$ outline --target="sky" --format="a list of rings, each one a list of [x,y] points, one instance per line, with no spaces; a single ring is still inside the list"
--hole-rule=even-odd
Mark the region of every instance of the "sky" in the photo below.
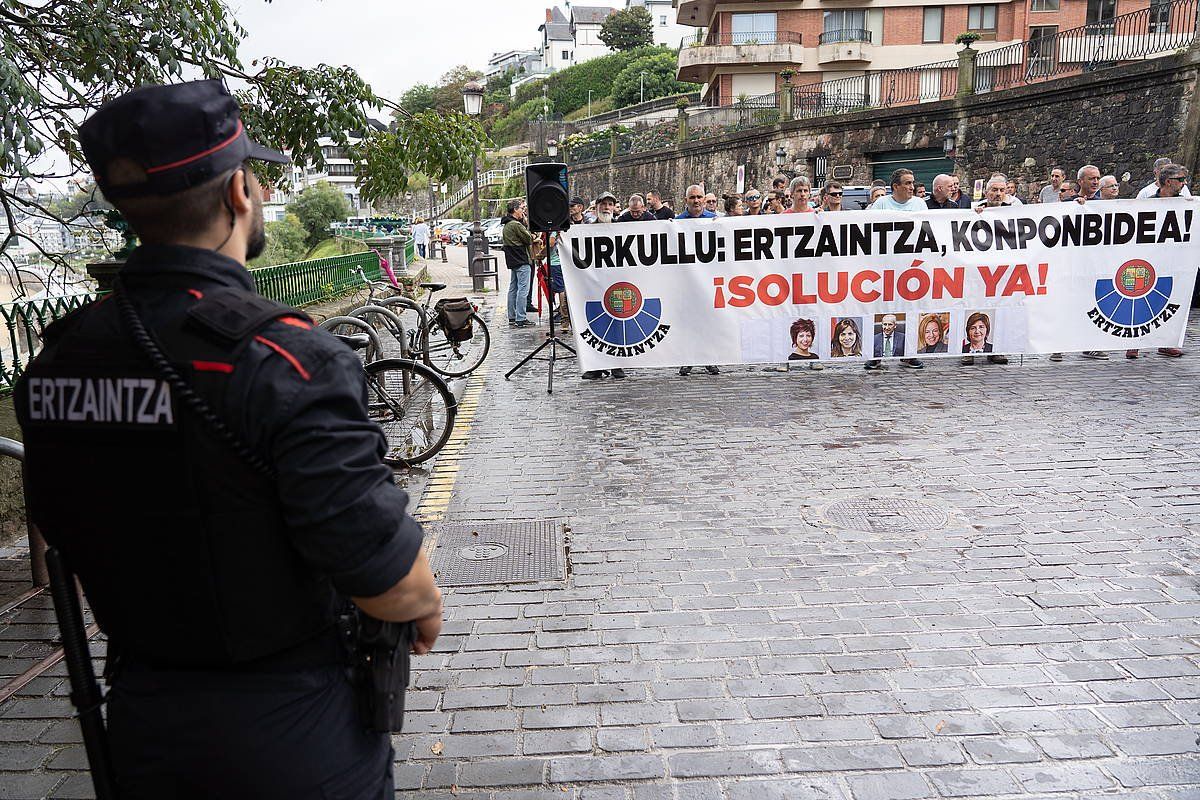
[[[410,86],[419,83],[433,84],[448,70],[461,63],[482,71],[492,53],[515,49],[535,49],[540,43],[537,27],[544,21],[546,7],[556,4],[549,0],[275,0],[269,4],[261,0],[225,0],[249,35],[241,44],[241,57],[248,70],[253,59],[269,55],[306,68],[321,63],[354,67],[379,95],[396,100]],[[623,1],[588,0],[587,5],[625,6]]]

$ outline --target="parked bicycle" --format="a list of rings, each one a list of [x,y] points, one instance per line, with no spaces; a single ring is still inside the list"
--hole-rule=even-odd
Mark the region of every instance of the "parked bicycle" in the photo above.
[[[427,290],[423,303],[400,293],[399,289],[385,281],[371,281],[360,268],[358,272],[368,290],[367,305],[382,307],[394,313],[400,320],[402,333],[387,321],[377,326],[393,337],[403,336],[402,351],[447,377],[462,377],[468,375],[482,364],[490,349],[490,331],[476,307],[462,318],[457,327],[452,325],[440,302],[431,306],[433,295],[445,289],[447,284],[433,282],[421,283],[419,287]],[[362,308],[350,313],[355,317]]]
[[[411,466],[428,460],[444,446],[452,431],[457,411],[457,401],[443,378],[426,365],[407,358],[378,357],[383,351],[382,343],[374,328],[362,319],[347,316],[329,318],[321,325],[355,350],[364,352],[364,372],[367,390],[368,416],[382,427],[389,446],[384,461],[393,466]]]

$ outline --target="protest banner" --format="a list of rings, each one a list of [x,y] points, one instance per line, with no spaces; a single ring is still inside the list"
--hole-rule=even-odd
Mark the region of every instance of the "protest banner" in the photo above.
[[[1200,259],[1200,203],[1179,199],[1144,201],[1098,201],[921,213],[851,211],[575,226],[562,236],[559,244],[581,370],[707,364],[782,363],[791,360],[960,356],[966,353],[1020,354],[1181,346]]]

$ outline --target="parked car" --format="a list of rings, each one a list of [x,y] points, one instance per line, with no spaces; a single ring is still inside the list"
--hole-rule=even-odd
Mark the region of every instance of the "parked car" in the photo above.
[[[501,241],[503,226],[498,220],[483,230],[490,246],[500,246]]]

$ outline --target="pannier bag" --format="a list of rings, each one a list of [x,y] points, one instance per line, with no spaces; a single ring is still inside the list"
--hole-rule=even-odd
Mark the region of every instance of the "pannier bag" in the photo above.
[[[446,333],[447,338],[453,342],[460,343],[470,340],[473,335],[472,316],[475,310],[473,305],[467,298],[445,298],[438,301],[435,305],[435,312],[440,325]]]

